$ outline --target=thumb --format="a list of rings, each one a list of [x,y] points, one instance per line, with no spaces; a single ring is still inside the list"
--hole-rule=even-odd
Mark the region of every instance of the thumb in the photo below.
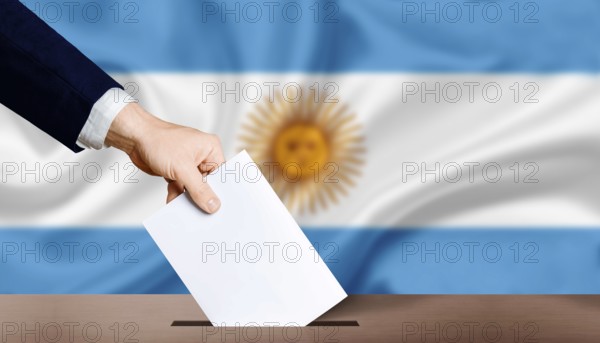
[[[205,180],[203,176],[200,172],[197,167],[192,167],[184,169],[182,172],[180,180],[186,190],[190,195],[192,199],[201,209],[210,214],[215,212],[220,208],[221,204],[219,199]]]

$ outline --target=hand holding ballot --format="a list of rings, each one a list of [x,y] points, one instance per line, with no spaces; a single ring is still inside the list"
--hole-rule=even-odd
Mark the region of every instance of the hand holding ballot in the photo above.
[[[203,178],[203,175],[213,171],[223,163],[224,159],[219,139],[216,135],[208,134],[189,127],[185,127],[170,123],[153,116],[136,103],[131,103],[124,107],[113,121],[106,137],[106,144],[117,148],[127,153],[135,165],[146,173],[157,176],[163,176],[168,182],[168,190],[167,203],[181,194],[185,189],[196,204],[207,213],[215,213],[220,207],[220,200]]]
[[[219,140],[216,136],[160,120],[147,112],[124,91],[122,86],[103,71],[19,1],[0,1],[0,55],[2,59],[0,66],[0,102],[56,139],[75,152],[85,148],[101,149],[105,146],[112,146],[126,152],[137,167],[150,174],[162,176],[169,182],[167,202],[186,190],[197,205],[208,213],[215,213],[220,207],[219,199],[202,178],[202,173],[210,172],[224,162]]]

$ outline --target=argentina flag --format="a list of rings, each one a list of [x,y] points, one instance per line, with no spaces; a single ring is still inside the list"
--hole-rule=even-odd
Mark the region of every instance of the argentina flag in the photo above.
[[[22,0],[25,5],[125,87],[131,99],[162,119],[219,135],[227,159],[244,149],[251,155],[347,293],[490,294],[598,293],[600,287],[600,87],[599,2],[595,0],[568,2],[555,0],[447,1],[374,0],[370,1],[202,1],[190,0],[52,1]],[[144,174],[121,152],[111,148],[74,154],[7,109],[1,106],[0,147],[0,293],[184,293],[188,291],[142,225],[142,221],[165,204],[165,180]]]

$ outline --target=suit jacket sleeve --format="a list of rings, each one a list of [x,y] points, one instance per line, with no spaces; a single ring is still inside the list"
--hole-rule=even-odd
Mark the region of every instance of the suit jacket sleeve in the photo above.
[[[76,143],[78,136],[84,125],[95,102],[109,89],[121,86],[20,2],[15,0],[0,0],[0,102],[75,152],[82,150]]]

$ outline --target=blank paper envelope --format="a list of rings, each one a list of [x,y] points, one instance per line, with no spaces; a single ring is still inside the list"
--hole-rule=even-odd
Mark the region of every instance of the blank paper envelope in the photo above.
[[[177,198],[144,221],[144,225],[211,322],[215,325],[235,326],[240,325],[282,326],[293,325],[305,326],[338,303],[347,296],[344,291],[271,187],[247,153],[243,151],[207,177],[207,181],[220,198],[222,205],[217,213],[210,215],[203,212],[194,204],[186,193]]]

